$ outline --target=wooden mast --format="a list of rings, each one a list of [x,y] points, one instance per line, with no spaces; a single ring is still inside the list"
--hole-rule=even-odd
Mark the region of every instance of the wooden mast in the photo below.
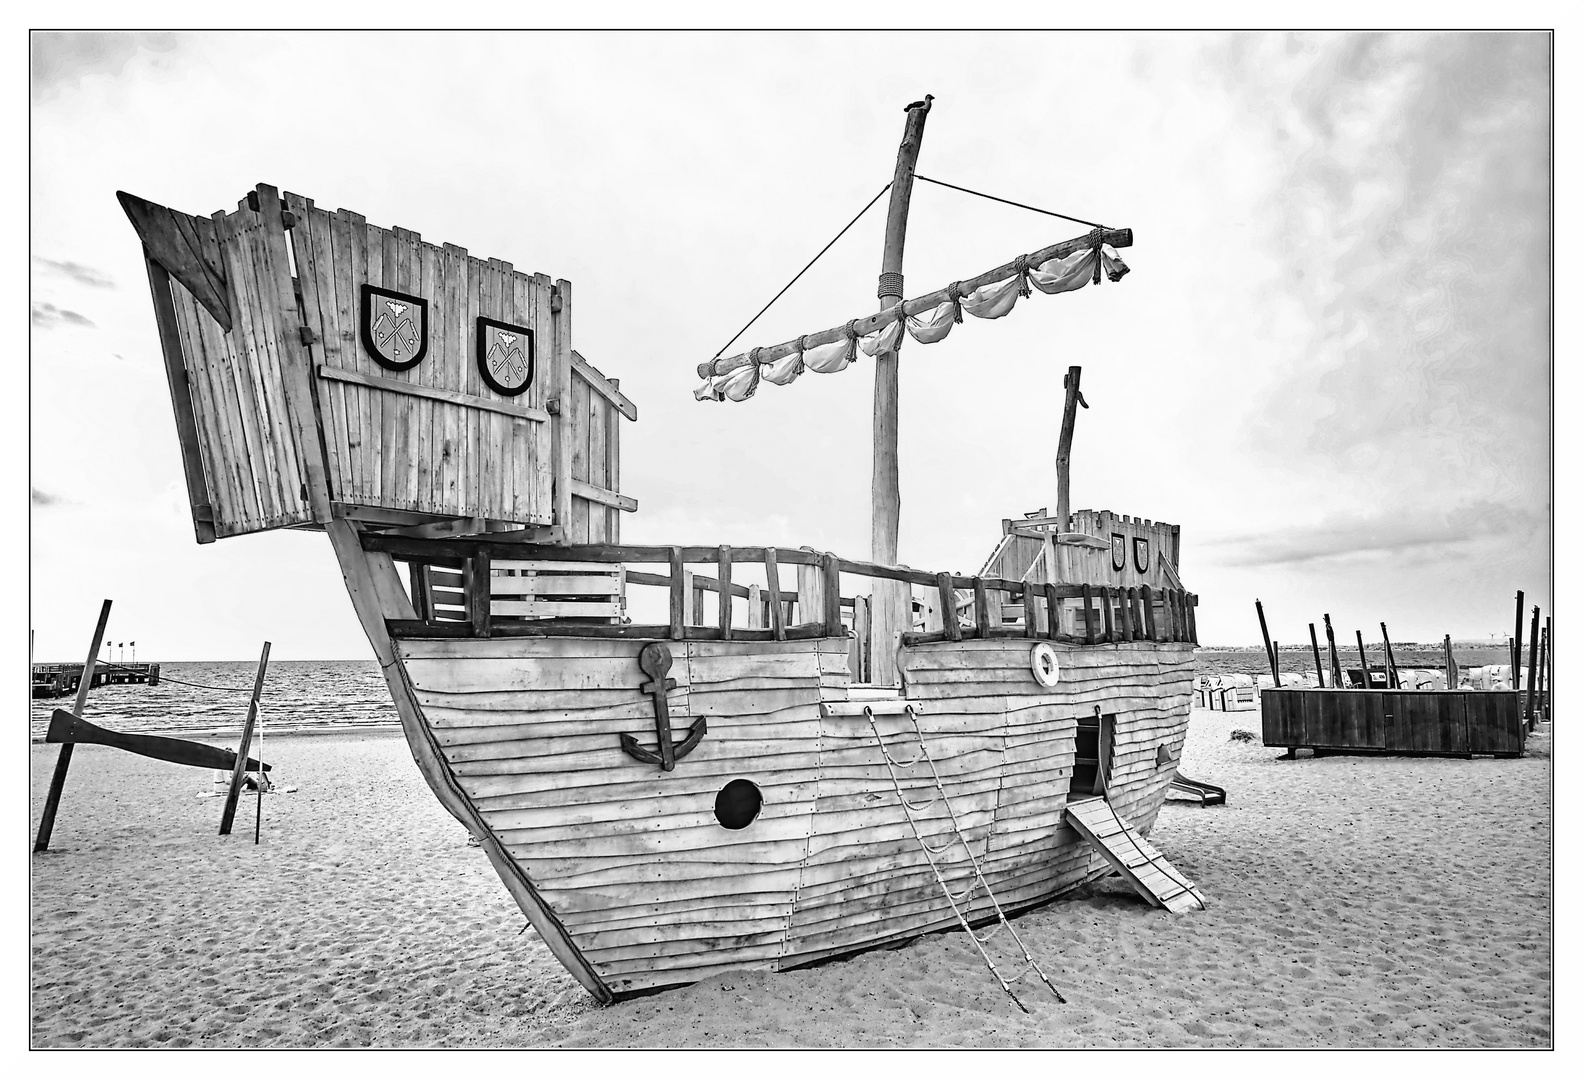
[[[882,565],[898,565],[899,510],[898,419],[899,377],[897,352],[893,348],[876,356],[873,414],[873,443],[871,497],[871,552],[873,561]],[[893,308],[903,301],[902,269],[906,227],[915,167],[932,95],[906,106],[907,118],[891,188],[878,293],[883,311]],[[905,583],[875,580],[871,613],[872,683],[886,686],[895,685],[899,635],[910,628],[910,588]]]
[[[1070,366],[1064,380],[1065,400],[1056,460],[1058,489],[1057,496],[1057,532],[1069,532],[1070,498],[1069,490],[1071,450],[1075,428],[1076,409],[1079,404],[1088,407],[1080,391],[1081,366]]]

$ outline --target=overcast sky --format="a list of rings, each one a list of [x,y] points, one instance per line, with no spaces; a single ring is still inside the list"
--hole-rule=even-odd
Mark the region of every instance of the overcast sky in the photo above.
[[[140,248],[113,195],[118,188],[194,214],[230,207],[259,181],[574,283],[574,344],[637,402],[640,420],[623,428],[623,489],[641,503],[622,531],[627,542],[803,545],[867,558],[872,361],[725,404],[694,402],[695,366],[713,353],[890,178],[908,101],[935,94],[918,165],[921,174],[1136,232],[1126,279],[1062,296],[1035,294],[998,322],[969,320],[942,343],[901,349],[901,559],[913,566],[975,573],[1000,536],[1000,519],[1055,504],[1055,446],[1066,365],[1082,364],[1085,397],[1073,457],[1073,504],[1181,524],[1183,579],[1198,594],[1204,644],[1256,643],[1255,597],[1263,599],[1276,638],[1294,644],[1328,611],[1345,641],[1388,622],[1394,640],[1509,634],[1515,589],[1550,610],[1550,41],[1542,35],[887,34],[880,35],[82,35],[35,35],[32,56],[31,617],[38,659],[80,659],[102,597],[115,599],[110,640],[137,640],[140,659],[252,659],[268,637],[278,658],[364,658],[370,654],[323,536],[281,532],[195,545]],[[921,183],[915,190],[906,251],[906,295],[918,295],[1084,231],[1082,227]],[[883,201],[730,351],[821,330],[875,310]]]

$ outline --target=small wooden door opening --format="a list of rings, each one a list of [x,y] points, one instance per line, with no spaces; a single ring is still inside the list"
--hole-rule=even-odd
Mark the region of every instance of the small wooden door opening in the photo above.
[[[1111,751],[1114,738],[1114,714],[1096,713],[1077,719],[1075,762],[1068,798],[1073,799],[1105,795],[1109,779]]]

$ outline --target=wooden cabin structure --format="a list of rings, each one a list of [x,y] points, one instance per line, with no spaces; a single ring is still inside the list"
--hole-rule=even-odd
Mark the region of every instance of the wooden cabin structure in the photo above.
[[[636,510],[636,501],[620,494],[619,419],[636,419],[636,408],[614,383],[571,348],[571,285],[451,246],[428,243],[411,230],[373,225],[351,210],[329,211],[304,198],[261,184],[231,211],[191,216],[121,193],[122,204],[143,240],[197,541],[287,527],[321,529],[334,517],[376,531],[407,530],[423,536],[499,533],[571,543],[619,543],[621,513]],[[516,351],[513,382],[490,376],[489,357],[501,348]]]

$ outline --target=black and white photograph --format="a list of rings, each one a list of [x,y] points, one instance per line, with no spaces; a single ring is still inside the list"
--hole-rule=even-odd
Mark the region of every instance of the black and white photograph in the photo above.
[[[355,28],[170,30],[28,29],[26,394],[15,395],[14,467],[27,472],[26,1038],[29,1049],[1236,1050],[1557,1049],[1558,875],[1553,686],[1568,525],[1566,282],[1566,37],[1552,8],[1517,5],[1497,29],[1021,29],[1033,9],[847,9],[855,29],[425,30],[400,6]]]

